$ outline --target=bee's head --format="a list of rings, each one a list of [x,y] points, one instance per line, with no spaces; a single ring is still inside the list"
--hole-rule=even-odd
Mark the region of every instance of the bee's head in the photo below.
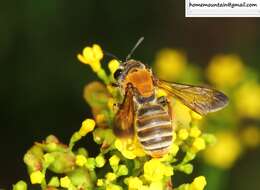
[[[143,63],[132,59],[122,63],[118,69],[114,72],[114,76],[115,80],[119,82],[125,79],[126,76],[131,73],[141,69],[146,69],[145,63],[144,65]]]
[[[115,80],[117,80],[119,82],[125,79],[126,76],[131,73],[141,69],[145,69],[147,67],[144,64],[139,61],[138,61],[131,59],[130,59],[132,55],[135,50],[141,43],[144,39],[144,37],[141,37],[137,42],[128,55],[125,62],[121,62],[121,64],[119,68],[115,71],[114,76]]]

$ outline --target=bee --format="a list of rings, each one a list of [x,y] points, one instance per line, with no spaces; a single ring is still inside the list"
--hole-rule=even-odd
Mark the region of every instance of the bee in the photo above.
[[[123,138],[132,138],[136,135],[139,142],[146,153],[152,157],[161,157],[168,153],[173,140],[173,118],[172,118],[170,101],[169,97],[163,96],[158,98],[156,95],[157,90],[160,89],[166,91],[169,96],[177,99],[192,110],[201,115],[205,115],[208,113],[217,111],[225,107],[228,102],[228,97],[221,92],[211,88],[201,86],[197,86],[164,81],[159,79],[155,76],[150,68],[140,61],[129,59],[134,50],[140,43],[143,39],[140,39],[127,58],[125,62],[121,62],[120,67],[115,71],[114,76],[116,81],[115,85],[119,88],[122,95],[124,97],[115,116],[114,123],[114,132],[116,136]]]

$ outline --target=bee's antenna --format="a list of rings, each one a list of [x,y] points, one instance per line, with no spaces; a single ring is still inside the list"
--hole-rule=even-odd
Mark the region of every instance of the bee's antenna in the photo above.
[[[122,61],[117,57],[113,54],[109,52],[103,50],[103,51],[105,55],[113,58],[117,60],[121,63]]]
[[[139,38],[139,39],[128,55],[127,54],[126,61],[128,61],[129,60],[136,49],[142,42],[144,39],[144,37],[143,37]]]

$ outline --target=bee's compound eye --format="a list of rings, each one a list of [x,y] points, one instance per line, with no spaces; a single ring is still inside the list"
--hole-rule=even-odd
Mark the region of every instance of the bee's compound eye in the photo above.
[[[117,81],[118,79],[122,73],[123,70],[121,69],[117,69],[114,74],[114,77]]]

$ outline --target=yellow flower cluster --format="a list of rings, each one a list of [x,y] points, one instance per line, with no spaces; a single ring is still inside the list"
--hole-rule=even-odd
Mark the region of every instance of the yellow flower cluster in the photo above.
[[[182,127],[184,128],[180,128],[177,132],[177,143],[179,144],[184,142],[182,141],[185,141],[189,139],[190,142],[192,142],[191,147],[191,151],[195,153],[197,153],[197,152],[205,149],[206,147],[206,143],[205,139],[201,136],[202,133],[200,129],[196,126],[193,126],[189,128]]]
[[[41,184],[41,183],[44,178],[44,176],[41,171],[35,171],[34,173],[33,171],[30,175],[30,179],[32,184]]]
[[[237,91],[236,90],[235,99],[236,107],[238,111],[238,114],[243,117],[256,118],[260,118],[260,100],[259,102],[260,94],[260,85],[258,84],[254,81],[250,82],[248,82],[239,87]]]
[[[226,54],[228,55],[218,55],[214,57],[213,58],[210,63],[206,73],[209,80],[215,85],[221,87],[231,87],[237,84],[243,79],[244,75],[244,66],[242,61],[239,56],[231,54]]]
[[[128,190],[164,190],[165,188],[162,182],[160,181],[150,182],[152,183],[148,184],[143,183],[143,182],[140,178],[136,177],[130,177],[126,178],[124,182],[128,185]]]
[[[82,137],[86,136],[89,132],[93,131],[93,130],[95,126],[95,121],[92,119],[87,119],[83,121],[81,127],[79,131],[75,132],[72,136],[70,140],[70,144],[69,145],[70,149],[72,149],[75,143],[81,139]]]
[[[187,174],[191,174],[194,166],[190,163],[196,156],[198,152],[205,149],[213,140],[212,136],[203,133],[198,126],[201,116],[191,110],[180,102],[175,99],[170,100],[172,105],[174,126],[173,125],[172,142],[169,152],[161,158],[151,158],[144,150],[141,146],[137,136],[129,139],[117,138],[113,133],[113,120],[116,110],[114,104],[123,100],[118,91],[109,84],[114,81],[113,74],[121,64],[116,60],[112,60],[108,62],[109,75],[107,75],[101,64],[103,57],[103,51],[99,45],[95,44],[91,47],[86,47],[78,57],[81,62],[89,65],[92,69],[105,84],[97,83],[92,83],[85,88],[84,93],[84,97],[91,107],[95,120],[91,119],[84,120],[79,130],[72,135],[69,146],[62,144],[55,138],[49,138],[46,146],[40,143],[38,144],[43,150],[40,154],[40,161],[43,161],[43,168],[39,170],[33,169],[30,176],[32,184],[40,184],[44,188],[52,188],[56,189],[59,187],[71,190],[80,189],[91,189],[122,190],[126,185],[129,190],[157,190],[172,189],[172,176],[178,172],[183,172]],[[166,49],[157,54],[156,65],[159,75],[163,75],[169,79],[176,79],[180,77],[187,66],[187,61],[185,56],[182,52]],[[83,148],[74,148],[75,143],[90,133],[92,132],[94,141],[100,146],[100,153],[96,156],[91,158],[87,150]],[[194,179],[192,183],[182,185],[175,190],[203,190],[206,184],[205,178],[201,176]],[[52,176],[47,184],[44,174],[49,168],[53,173],[63,174],[63,177]],[[29,155],[25,162],[30,166],[35,164],[33,155]],[[167,96],[166,92],[156,88],[156,97]],[[102,173],[96,173],[98,168],[101,168]],[[183,156],[179,156],[180,151]]]
[[[114,144],[117,149],[123,154],[123,156],[129,159],[133,159],[137,157],[140,157],[145,156],[145,152],[144,151],[140,145],[137,140],[137,138],[131,139],[121,139],[117,138]]]
[[[220,168],[227,169],[233,166],[234,163],[241,152],[241,148],[239,140],[233,133],[225,131],[226,132],[220,132],[216,134],[217,140],[218,140],[216,144],[211,147],[207,148],[204,152],[203,156],[205,157],[205,161],[210,164],[216,166]]]
[[[152,159],[148,161],[144,164],[144,176],[147,181],[160,181],[165,177],[169,177],[173,175],[173,169],[170,165],[166,165],[161,162],[160,160],[156,159]]]
[[[78,54],[77,56],[80,61],[85,64],[89,64],[93,70],[94,72],[98,72],[101,68],[101,66],[100,62],[103,57],[103,52],[100,46],[96,44],[95,44],[91,47],[85,47],[83,50],[82,54]]]
[[[176,188],[176,190],[203,190],[205,187],[207,183],[205,177],[203,176],[198,176],[200,177],[196,177],[191,184],[184,184]]]
[[[186,57],[184,53],[180,51],[169,49],[162,49],[157,55],[155,59],[155,69],[157,74],[159,78],[166,80],[174,81],[180,77],[185,69],[187,60],[186,61]]]

